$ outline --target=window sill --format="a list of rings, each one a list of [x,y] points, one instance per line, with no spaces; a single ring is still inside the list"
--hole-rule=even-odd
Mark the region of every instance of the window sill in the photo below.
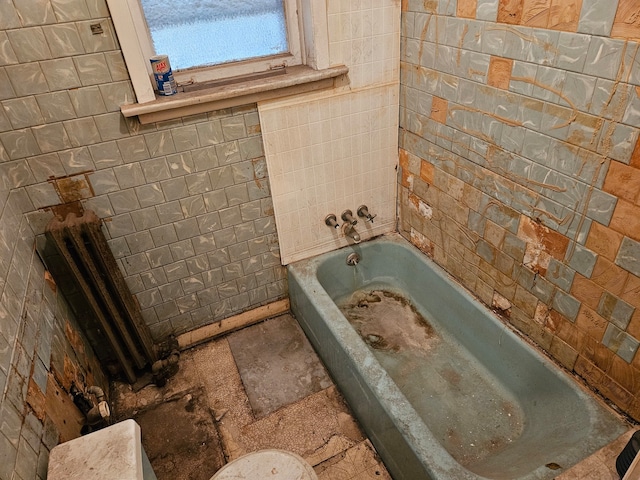
[[[336,87],[346,82],[347,66],[338,66],[320,70],[315,70],[306,66],[286,67],[285,73],[257,79],[224,84],[209,88],[183,92],[170,96],[157,96],[154,101],[137,104],[121,105],[121,112],[126,117],[138,116],[140,123],[144,124],[173,119],[184,116],[254,103],[259,101]]]

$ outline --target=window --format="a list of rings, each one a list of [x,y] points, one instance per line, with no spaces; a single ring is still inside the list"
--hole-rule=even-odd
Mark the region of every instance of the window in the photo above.
[[[289,53],[288,33],[284,0],[249,0],[230,2],[222,0],[212,0],[201,2],[196,2],[185,8],[167,8],[166,0],[140,0],[156,54],[167,54],[174,69],[178,71],[191,68],[222,64]]]
[[[135,92],[139,104],[155,100],[149,58],[157,54],[168,54],[178,84],[198,83],[266,71],[284,66],[305,64],[304,37],[311,35],[309,44],[316,50],[321,43],[314,38],[318,19],[326,17],[326,12],[318,11],[319,5],[325,3],[312,0],[239,0],[235,1],[213,0],[188,0],[179,4],[158,0],[107,0],[108,4]],[[312,22],[304,22],[298,15],[301,4],[303,14],[308,14]],[[325,23],[324,27],[325,57],[329,59]],[[303,23],[309,24],[313,32],[303,32],[301,27]],[[317,59],[323,55],[313,51],[311,55],[318,68]],[[194,6],[203,4],[208,5],[199,9]],[[210,31],[223,32],[212,35]],[[217,42],[224,42],[219,46],[214,46]]]

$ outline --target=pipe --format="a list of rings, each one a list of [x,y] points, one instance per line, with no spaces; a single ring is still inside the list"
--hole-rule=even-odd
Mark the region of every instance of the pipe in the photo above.
[[[101,387],[95,386],[91,386],[87,388],[87,393],[95,395],[96,398],[98,402],[99,403],[105,400],[105,396],[104,392]]]
[[[88,412],[86,416],[87,424],[90,425],[95,425],[100,422],[104,420],[105,422],[110,416],[110,409],[106,401],[101,401]]]

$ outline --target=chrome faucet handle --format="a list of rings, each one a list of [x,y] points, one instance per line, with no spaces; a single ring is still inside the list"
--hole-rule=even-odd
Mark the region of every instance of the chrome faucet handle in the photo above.
[[[357,224],[357,220],[353,218],[353,215],[351,210],[347,209],[348,210],[343,211],[341,215],[342,220],[352,225],[356,225]]]
[[[366,218],[369,222],[373,223],[373,219],[378,215],[371,215],[368,210],[368,207],[365,205],[360,205],[357,210],[357,214],[359,217]]]
[[[337,223],[337,219],[335,214],[330,214],[325,217],[325,224],[330,227],[337,228],[335,229],[339,228],[339,224]]]

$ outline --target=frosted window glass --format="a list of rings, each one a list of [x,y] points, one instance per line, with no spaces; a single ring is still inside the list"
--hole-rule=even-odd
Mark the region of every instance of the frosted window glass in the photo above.
[[[173,70],[179,70],[199,66],[214,65],[235,61],[284,53],[288,51],[284,4],[282,0],[188,0],[181,2],[172,2],[164,0],[140,0],[147,21],[156,54],[168,54]]]

